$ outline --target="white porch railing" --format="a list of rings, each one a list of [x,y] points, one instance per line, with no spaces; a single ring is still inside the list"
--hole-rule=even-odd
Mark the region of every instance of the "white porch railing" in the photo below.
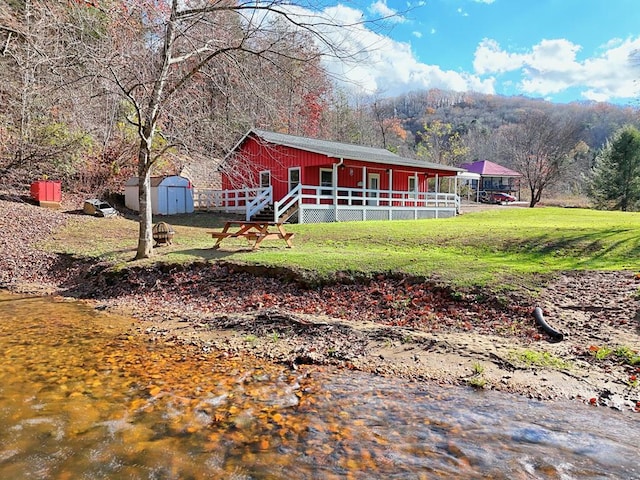
[[[248,205],[261,195],[263,188],[247,188],[231,190],[197,189],[194,190],[194,208],[198,210],[217,211],[221,211],[227,213],[239,213],[244,214],[247,210]]]
[[[276,219],[291,208],[294,204],[298,203],[298,222],[303,223],[319,221],[332,221],[382,219],[411,219],[455,216],[459,212],[460,198],[454,193],[417,192],[364,189],[360,188],[327,187],[299,185],[281,200],[274,203],[274,215]]]
[[[265,208],[273,203],[272,186],[270,186],[260,191],[257,196],[250,201],[247,205],[246,212],[246,216],[245,220],[250,221],[252,216],[261,211]]]
[[[447,217],[454,216],[459,212],[460,198],[454,193],[417,192],[364,189],[360,188],[351,188],[298,185],[279,201],[273,202],[271,187],[265,189],[213,190],[194,190],[194,204],[196,209],[241,214],[248,220],[272,202],[274,206],[274,220],[279,218],[297,204],[298,210],[298,223],[307,223],[357,220],[412,219]]]
[[[278,219],[286,212],[295,205],[298,204],[298,209],[302,200],[301,194],[303,186],[299,184],[286,194],[280,201],[274,202],[274,218]]]

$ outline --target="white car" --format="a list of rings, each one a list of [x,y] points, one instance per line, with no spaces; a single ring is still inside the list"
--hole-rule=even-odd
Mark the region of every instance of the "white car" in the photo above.
[[[84,213],[90,215],[98,217],[109,217],[117,215],[117,211],[111,205],[106,202],[102,201],[98,199],[88,199],[84,201],[83,211]]]

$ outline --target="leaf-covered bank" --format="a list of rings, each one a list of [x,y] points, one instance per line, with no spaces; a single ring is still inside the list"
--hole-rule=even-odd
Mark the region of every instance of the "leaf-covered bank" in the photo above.
[[[340,275],[332,282],[317,282],[295,269],[259,267],[260,273],[244,265],[218,261],[185,263],[129,264],[116,269],[106,260],[45,252],[33,246],[49,237],[54,239],[67,220],[81,221],[85,218],[14,202],[0,202],[2,258],[0,285],[11,290],[46,291],[89,301],[95,307],[132,315],[140,320],[139,330],[148,336],[198,344],[203,350],[222,352],[228,355],[252,355],[289,364],[292,368],[301,363],[331,364],[387,375],[401,375],[421,381],[467,384],[476,388],[506,390],[543,398],[574,398],[590,403],[633,410],[640,399],[637,377],[640,372],[636,355],[640,349],[638,277],[631,271],[596,271],[568,272],[548,278],[540,292],[455,287],[424,277],[395,274]],[[532,313],[535,305],[542,306],[549,321],[565,333],[565,340],[555,343],[536,326]]]

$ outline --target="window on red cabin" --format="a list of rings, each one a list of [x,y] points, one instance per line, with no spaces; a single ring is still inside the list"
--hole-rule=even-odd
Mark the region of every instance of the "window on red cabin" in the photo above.
[[[320,186],[325,187],[333,187],[333,171],[330,169],[320,169]],[[332,195],[332,190],[321,190],[321,195]]]
[[[300,183],[300,168],[298,167],[293,167],[295,168],[290,168],[288,172],[288,180],[289,186],[288,184],[289,191],[290,191],[297,187]]]
[[[270,171],[264,171],[260,172],[260,187],[263,188],[268,188],[271,184],[271,176]]]

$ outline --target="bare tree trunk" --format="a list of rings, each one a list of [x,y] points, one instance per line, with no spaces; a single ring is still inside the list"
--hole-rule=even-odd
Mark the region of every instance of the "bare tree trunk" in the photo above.
[[[530,199],[529,208],[534,208],[537,202],[536,197],[537,197],[536,193],[536,189],[532,186],[530,188]]]
[[[27,145],[31,136],[30,134],[31,124],[31,111],[34,91],[35,73],[35,68],[33,60],[33,48],[28,42],[22,67],[23,68],[22,79],[21,104],[19,147],[17,153],[19,164],[24,166],[26,154]],[[32,22],[32,17],[31,0],[26,0],[24,4],[24,9],[25,27],[28,33],[32,34],[33,27]]]
[[[139,236],[137,250],[136,259],[149,258],[153,253],[152,222],[152,206],[150,193],[151,191],[151,171],[149,167],[149,158],[150,154],[147,142],[143,138],[140,143],[140,147],[138,155],[138,186],[139,208]]]
[[[154,84],[154,88],[145,111],[144,120],[139,126],[140,146],[138,157],[139,205],[139,235],[136,259],[149,258],[153,253],[151,187],[151,170],[154,160],[151,156],[151,151],[156,131],[158,117],[162,102],[164,91],[169,75],[169,69],[172,59],[175,37],[175,17],[178,7],[178,0],[173,0],[171,14],[167,23],[165,40],[163,52],[163,62],[159,73]]]

